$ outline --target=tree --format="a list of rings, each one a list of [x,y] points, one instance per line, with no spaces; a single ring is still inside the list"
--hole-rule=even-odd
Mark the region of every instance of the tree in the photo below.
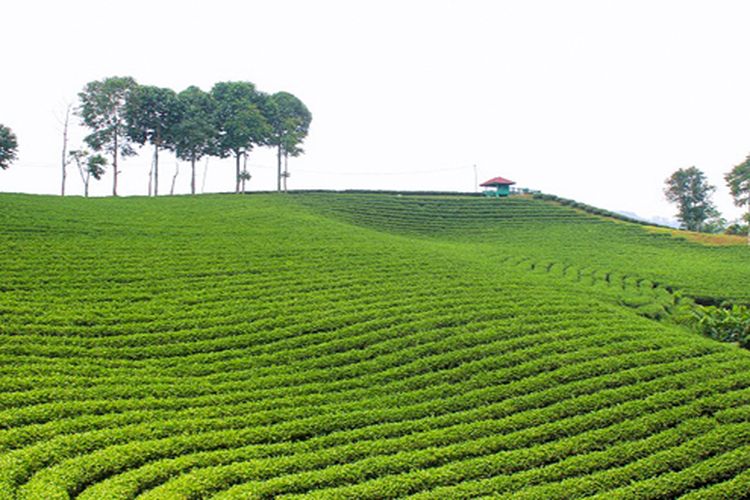
[[[271,129],[261,109],[266,105],[267,97],[256,90],[254,85],[249,82],[221,82],[214,85],[211,91],[216,106],[214,116],[217,133],[216,138],[215,151],[217,155],[223,158],[234,155],[236,167],[236,177],[235,192],[239,194],[241,179],[240,173],[241,158],[245,157],[256,146],[261,146],[267,144],[270,136]]]
[[[158,181],[159,153],[160,149],[174,150],[176,126],[180,121],[182,113],[181,104],[174,90],[152,86],[136,86],[131,91],[124,108],[127,127],[127,138],[133,142],[143,146],[147,142],[154,146],[153,167],[153,194],[158,196]]]
[[[744,217],[750,226],[750,155],[747,155],[745,161],[735,166],[730,172],[725,175],[725,179],[732,195],[735,205],[741,207],[745,204],[748,208],[748,212]],[[748,232],[748,245],[750,245],[750,229]]]
[[[175,153],[178,158],[185,161],[190,161],[191,167],[191,194],[195,194],[195,165],[203,156],[210,154],[216,134],[216,129],[213,118],[216,107],[212,95],[203,91],[199,87],[191,86],[178,94],[177,98],[181,104],[182,112],[181,118],[175,127]]]
[[[70,114],[72,106],[72,104],[66,104],[65,118],[61,122],[63,126],[63,135],[61,159],[62,174],[61,183],[61,196],[65,196],[65,191],[67,175],[67,167],[71,160],[68,156],[67,152],[68,140],[68,134]]]
[[[84,196],[89,197],[89,184],[91,177],[99,181],[104,173],[104,167],[108,161],[104,157],[98,154],[93,155],[87,150],[74,150],[69,152],[69,157],[71,161],[75,162],[84,185]]]
[[[303,152],[300,145],[307,135],[312,118],[310,111],[297,97],[287,92],[279,92],[270,96],[268,110],[268,120],[272,130],[270,145],[277,148],[277,190],[281,192],[281,180],[284,179],[284,186],[289,175],[286,167],[288,163],[288,156],[297,156]],[[285,168],[282,174],[282,156],[284,160]]]
[[[4,170],[8,168],[12,162],[17,159],[17,154],[18,144],[16,136],[9,127],[0,124],[0,169]]]
[[[118,154],[124,157],[136,154],[128,140],[124,113],[124,109],[131,92],[137,85],[134,79],[130,77],[112,77],[99,81],[89,82],[79,94],[80,104],[75,113],[82,118],[82,124],[92,129],[92,133],[85,137],[84,141],[95,151],[104,151],[112,155],[113,179],[113,195],[117,197],[118,175]]]
[[[686,169],[680,169],[674,172],[665,182],[666,186],[664,192],[667,200],[678,205],[677,218],[685,229],[693,231],[703,231],[705,222],[710,219],[718,217],[719,213],[710,198],[716,188],[708,183],[704,173],[694,166]]]

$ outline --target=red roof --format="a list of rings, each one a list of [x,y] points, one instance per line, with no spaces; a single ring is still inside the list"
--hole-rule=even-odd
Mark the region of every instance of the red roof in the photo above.
[[[495,177],[481,184],[482,187],[500,185],[510,185],[515,184],[515,182],[504,178],[502,177]]]

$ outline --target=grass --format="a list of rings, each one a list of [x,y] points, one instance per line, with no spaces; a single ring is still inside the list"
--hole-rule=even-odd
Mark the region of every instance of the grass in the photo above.
[[[750,460],[750,353],[659,321],[684,295],[748,301],[748,249],[708,246],[590,215],[545,200],[310,193],[275,195],[92,199],[0,195],[0,494],[0,498],[267,498],[279,496],[388,498],[410,496],[451,498],[502,495],[533,498],[564,498],[602,495],[626,497],[731,496],[747,484]]]

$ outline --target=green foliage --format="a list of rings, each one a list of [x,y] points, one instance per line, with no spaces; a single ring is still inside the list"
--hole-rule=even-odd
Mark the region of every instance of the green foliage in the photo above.
[[[240,160],[248,154],[254,147],[268,145],[271,134],[271,128],[263,112],[267,105],[268,96],[257,91],[251,82],[221,82],[214,85],[211,92],[215,105],[214,123],[218,134],[215,143],[215,154],[223,158],[231,155],[235,157],[236,169],[235,176],[236,180],[235,193],[240,191]]]
[[[695,325],[700,332],[705,335],[716,340],[727,342],[738,342],[745,347],[750,347],[750,308],[743,305],[734,304],[728,307],[712,306],[704,306],[696,308],[694,313],[695,317]]]
[[[145,86],[137,85],[131,91],[124,108],[127,127],[127,136],[132,142],[142,145],[147,142],[157,147],[167,149],[174,149],[177,131],[176,126],[180,121],[184,112],[175,92],[170,89],[151,86]]]
[[[290,156],[294,157],[299,155],[303,152],[301,145],[307,135],[312,118],[310,111],[298,98],[287,92],[278,92],[269,96],[266,108],[266,114],[271,130],[269,145],[277,147],[278,175],[278,190],[281,185],[281,178],[290,175],[286,171],[282,173],[281,164],[282,157],[286,158]]]
[[[717,284],[703,273],[687,272],[695,264],[734,267],[734,279],[723,278],[725,290],[744,292],[746,254],[701,246],[541,200],[305,193],[287,197],[273,195],[84,199],[13,195],[0,195],[0,200],[0,371],[0,498],[271,498],[285,495],[310,498],[466,497],[573,498],[600,494],[626,497],[745,494],[750,466],[750,358],[746,351],[696,335],[659,318],[690,303],[686,296],[662,284],[685,283],[707,295]]]
[[[182,109],[181,118],[175,128],[175,139],[176,153],[179,158],[186,161],[198,160],[206,154],[210,153],[211,147],[215,134],[213,119],[215,104],[211,95],[192,85],[177,95]]]
[[[83,141],[96,152],[103,151],[112,155],[113,175],[113,195],[117,195],[118,155],[131,156],[136,153],[128,139],[125,112],[125,107],[131,93],[138,85],[132,77],[110,77],[102,80],[89,82],[78,95],[80,103],[75,113],[81,117],[83,126],[89,127],[92,131]]]
[[[73,150],[68,153],[69,159],[75,163],[84,185],[84,195],[88,198],[90,179],[93,178],[99,181],[104,174],[107,161],[104,157],[98,154],[91,155],[91,151],[85,150]]]
[[[750,205],[750,154],[743,162],[735,166],[725,177],[728,187],[736,205],[739,206]]]
[[[256,90],[254,85],[249,82],[219,82],[212,88],[211,93],[215,103],[215,122],[218,132],[216,151],[219,156],[225,157],[231,154],[239,155],[256,147],[267,144],[270,134],[270,127],[260,108],[266,96]]]
[[[685,229],[693,231],[706,231],[706,222],[719,217],[719,213],[710,198],[716,188],[708,183],[705,174],[695,167],[676,170],[665,182],[666,186],[664,192],[667,200],[678,205],[677,217]],[[716,219],[710,226],[712,230],[718,224]]]
[[[124,156],[135,154],[127,140],[125,116],[125,106],[132,90],[137,87],[136,81],[129,77],[111,77],[100,81],[89,82],[79,94],[80,105],[75,112],[82,118],[82,124],[92,129],[92,133],[85,137],[85,142],[96,151],[105,151],[112,154],[120,153]]]
[[[16,136],[9,127],[0,124],[0,169],[4,170],[8,168],[12,162],[17,159],[17,153],[18,145]]]

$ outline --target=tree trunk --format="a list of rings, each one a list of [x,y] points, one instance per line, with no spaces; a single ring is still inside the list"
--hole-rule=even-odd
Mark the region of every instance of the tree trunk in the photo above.
[[[235,193],[239,193],[240,191],[240,162],[241,154],[240,152],[236,152],[236,180]]]
[[[750,199],[748,202],[748,213],[747,217],[748,229],[748,235],[747,233],[748,239],[748,244],[750,247]]]
[[[179,162],[177,159],[175,166],[175,172],[172,179],[170,191],[170,196],[174,195],[174,191],[177,177],[178,177],[179,171]]]
[[[204,193],[205,191],[205,186],[207,175],[207,171],[209,163],[209,158],[207,155],[206,158],[204,166],[204,170],[202,180],[201,192]]]
[[[195,165],[196,159],[195,154],[191,154],[191,194],[195,196]]]
[[[69,123],[69,117],[71,106],[72,105],[68,105],[66,112],[63,131],[62,163],[62,175],[61,192],[61,196],[65,196],[66,174],[67,160],[66,156],[67,156],[68,129]]]
[[[288,168],[288,154],[284,154],[284,191],[286,194],[287,190]]]
[[[114,141],[113,160],[113,171],[114,175],[113,182],[113,196],[117,196],[118,171],[118,162],[117,164],[118,156],[118,140],[117,131],[115,131]]]
[[[90,174],[87,174],[84,183],[84,193],[86,198],[88,198],[89,194],[89,188]]]
[[[150,197],[152,196],[153,188],[153,171],[154,167],[153,158],[152,156],[152,161],[148,175],[148,196]]]
[[[280,143],[277,150],[277,191],[281,192],[282,169],[282,148]]]
[[[154,155],[154,196],[158,196],[158,164],[159,156],[158,158],[159,146],[155,144]]]

